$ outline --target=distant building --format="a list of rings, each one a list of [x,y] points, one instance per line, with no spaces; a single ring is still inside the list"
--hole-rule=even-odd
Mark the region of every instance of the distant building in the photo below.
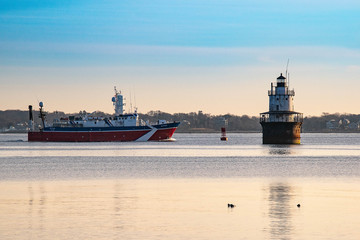
[[[228,120],[223,117],[218,117],[215,119],[215,123],[217,127],[227,127],[228,123]]]
[[[336,129],[338,129],[340,125],[338,120],[337,122],[335,119],[333,119],[327,122],[326,123],[326,128],[331,130]]]
[[[360,121],[356,122],[350,122],[350,120],[345,118],[342,119],[338,121],[334,119],[330,120],[331,121],[326,122],[326,129],[333,130],[360,130]]]
[[[19,132],[24,132],[28,131],[29,127],[28,129],[28,124],[26,123],[19,123],[15,124],[15,126],[11,126],[7,128],[4,128],[0,129],[0,132],[10,133]]]
[[[360,123],[358,122],[354,123],[356,122],[351,122],[353,123],[348,124],[348,129],[355,130],[359,130],[360,126]]]
[[[349,120],[345,118],[344,118],[340,120],[339,123],[339,127],[341,127],[343,129],[348,129],[348,125],[350,124],[350,120]]]

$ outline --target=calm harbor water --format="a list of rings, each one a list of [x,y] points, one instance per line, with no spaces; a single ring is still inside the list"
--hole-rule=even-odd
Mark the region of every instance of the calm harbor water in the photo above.
[[[360,239],[360,134],[302,134],[302,145],[261,145],[261,134],[228,134],[229,141],[221,143],[219,134],[175,134],[176,142],[126,143],[46,143],[26,142],[26,134],[6,134],[0,136],[0,239]],[[237,206],[232,209],[227,208],[229,202]]]

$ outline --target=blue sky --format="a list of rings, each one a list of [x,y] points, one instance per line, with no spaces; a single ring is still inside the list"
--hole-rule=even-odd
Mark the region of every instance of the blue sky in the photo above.
[[[28,104],[36,104],[36,99],[41,99],[47,103],[48,110],[78,111],[83,109],[112,112],[110,100],[114,84],[123,90],[124,94],[136,93],[139,111],[160,110],[171,112],[186,112],[202,110],[214,114],[223,114],[227,113],[255,115],[268,109],[266,91],[279,73],[285,70],[286,62],[290,59],[291,82],[296,91],[295,108],[307,115],[318,115],[324,112],[356,112],[357,89],[360,85],[360,2],[356,1],[231,1],[196,0],[190,1],[50,1],[2,0],[0,4],[0,79],[1,86],[0,109],[25,109]],[[63,94],[71,95],[71,101],[64,98]],[[222,99],[219,103],[213,99]]]
[[[95,43],[133,45],[221,47],[258,46],[322,45],[358,47],[359,33],[355,33],[359,27],[359,10],[360,4],[355,1],[231,1],[201,1],[80,1],[22,1],[12,0],[2,2],[1,7],[2,24],[1,28],[3,33],[1,39],[5,41],[18,41]]]

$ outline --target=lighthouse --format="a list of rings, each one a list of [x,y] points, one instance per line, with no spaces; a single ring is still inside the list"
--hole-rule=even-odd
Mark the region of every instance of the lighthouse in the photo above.
[[[277,79],[276,83],[271,83],[271,88],[268,92],[269,100],[269,112],[260,113],[260,124],[262,125],[263,135],[263,144],[300,144],[300,137],[301,127],[303,120],[303,114],[298,112],[294,112],[294,106],[293,102],[295,94],[294,90],[289,90],[289,83],[287,79],[281,74]]]

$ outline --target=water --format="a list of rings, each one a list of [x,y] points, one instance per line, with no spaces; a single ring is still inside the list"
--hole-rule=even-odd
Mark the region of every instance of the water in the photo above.
[[[45,143],[27,142],[25,134],[0,134],[0,239],[232,239],[360,239],[360,140],[360,134],[302,134],[302,145],[261,145],[261,134],[228,134],[229,141],[221,142],[219,134],[175,134],[176,142],[122,143]],[[237,206],[232,209],[227,208],[229,202]]]

